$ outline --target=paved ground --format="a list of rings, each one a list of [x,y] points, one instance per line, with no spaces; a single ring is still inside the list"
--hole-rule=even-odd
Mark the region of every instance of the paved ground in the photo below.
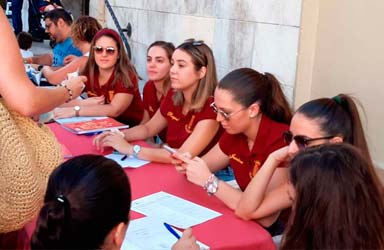
[[[49,40],[44,40],[44,42],[43,43],[33,42],[33,44],[31,50],[34,54],[35,56],[51,52],[51,49],[49,45]]]

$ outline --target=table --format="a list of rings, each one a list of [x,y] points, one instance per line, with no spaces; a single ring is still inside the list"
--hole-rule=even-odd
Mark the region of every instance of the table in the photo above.
[[[184,175],[177,172],[172,164],[150,163],[138,169],[124,168],[130,180],[132,191],[132,198],[135,199],[160,191],[164,191],[209,208],[222,214],[221,216],[193,227],[193,231],[196,238],[211,247],[212,250],[224,250],[253,249],[272,250],[276,248],[269,233],[258,224],[253,221],[245,221],[237,218],[232,210],[214,196],[208,196],[205,190],[200,187],[189,182]],[[49,124],[49,126],[56,136],[59,142],[65,145],[71,152],[75,156],[83,154],[102,154],[92,146],[93,136],[77,135],[73,134],[66,130],[56,123]],[[144,216],[133,211],[131,213],[131,220]],[[110,153],[110,150],[103,153]]]

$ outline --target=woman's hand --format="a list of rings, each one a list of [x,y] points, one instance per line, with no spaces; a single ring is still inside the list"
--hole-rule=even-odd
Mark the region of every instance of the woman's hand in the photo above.
[[[108,131],[110,132],[105,132],[99,135],[94,138],[93,143],[96,147],[97,149],[102,151],[106,147],[111,147],[123,154],[130,155],[132,155],[133,151],[132,145],[127,141],[124,138],[123,133],[119,132],[112,132]]]
[[[289,161],[289,154],[288,152],[289,146],[284,146],[286,147],[281,148],[277,150],[276,150],[269,155],[268,158],[270,158],[276,162],[279,166],[281,163]]]
[[[189,162],[191,159],[191,154],[188,152],[183,153],[176,151],[176,152],[172,154],[172,156],[173,160],[172,160],[171,164],[175,165],[175,169],[179,172],[185,174],[186,172],[186,162]]]
[[[58,108],[54,109],[54,118],[66,118],[73,117],[77,114],[76,113],[73,107],[61,107],[63,108]]]
[[[196,242],[196,238],[193,236],[191,228],[187,228],[183,233],[181,238],[172,246],[172,250],[199,250],[200,248],[198,244]]]
[[[98,96],[96,97],[90,97],[83,100],[82,99],[81,105],[101,105],[105,104],[105,97],[103,96]]]
[[[190,160],[183,165],[185,168],[187,179],[191,182],[197,185],[204,187],[205,184],[207,180],[212,174],[209,169],[205,162],[201,158],[197,157],[195,157],[191,160]]]
[[[85,87],[85,84],[84,84],[87,80],[88,79],[84,76],[79,76],[77,77],[73,77],[70,79],[64,81],[64,82],[69,90],[70,89],[72,92],[72,99],[74,99],[78,97],[83,91]]]

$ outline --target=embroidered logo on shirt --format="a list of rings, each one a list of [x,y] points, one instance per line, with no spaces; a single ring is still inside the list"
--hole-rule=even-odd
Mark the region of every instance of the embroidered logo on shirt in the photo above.
[[[167,111],[167,116],[171,118],[171,119],[175,121],[179,121],[181,119],[176,117],[175,117],[173,113],[174,112],[169,111],[168,113]]]
[[[110,102],[112,100],[113,100],[114,95],[114,91],[113,90],[109,90],[108,93]]]
[[[97,97],[97,94],[91,91],[87,91],[88,98],[89,97]]]
[[[187,125],[186,123],[185,129],[187,133],[192,133],[192,126],[195,119],[195,115],[192,115],[191,119]]]
[[[262,163],[258,160],[254,160],[254,165],[252,171],[249,172],[249,177],[252,179],[256,174],[260,168],[261,164]]]
[[[231,154],[230,153],[229,158],[232,159],[237,162],[241,164],[245,164],[244,163],[240,158],[236,157],[236,154]]]

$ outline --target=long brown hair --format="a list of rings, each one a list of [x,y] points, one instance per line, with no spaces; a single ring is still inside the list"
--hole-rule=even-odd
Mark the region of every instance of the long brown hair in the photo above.
[[[82,74],[89,76],[89,79],[92,90],[94,87],[94,81],[95,73],[98,72],[98,67],[95,61],[94,48],[96,41],[100,38],[104,36],[108,37],[114,40],[116,43],[118,51],[118,57],[117,61],[115,65],[114,79],[112,81],[111,86],[113,87],[118,81],[122,81],[125,87],[129,88],[130,87],[137,87],[132,82],[130,76],[136,79],[138,79],[135,68],[131,63],[126,54],[124,46],[120,37],[116,31],[108,28],[105,28],[96,33],[91,43],[91,48],[89,57]]]
[[[384,243],[384,211],[383,188],[377,181],[377,176],[372,167],[368,167],[371,163],[365,158],[360,149],[347,144],[326,144],[318,146],[310,147],[298,153],[291,162],[290,171],[290,180],[296,191],[292,213],[289,224],[284,234],[281,249],[384,249]]]
[[[279,82],[272,74],[268,73],[262,74],[251,68],[239,68],[228,73],[220,82],[218,86],[219,89],[223,89],[229,91],[233,96],[235,101],[246,107],[248,107],[254,103],[259,102],[261,112],[273,120],[279,122],[289,124],[292,117],[291,110]]]
[[[155,41],[149,46],[147,50],[147,54],[152,47],[159,47],[163,49],[166,53],[169,62],[171,62],[172,55],[175,49],[175,45],[174,47],[173,43],[164,41]],[[167,79],[165,79],[162,89],[164,94],[167,92],[170,86],[170,80],[169,73]]]
[[[192,96],[191,105],[190,109],[192,110],[199,111],[204,105],[208,98],[208,97],[212,96],[217,85],[217,76],[215,62],[213,54],[211,49],[202,41],[196,41],[193,39],[188,39],[183,43],[176,48],[181,50],[185,52],[191,56],[196,71],[200,70],[202,67],[206,67],[206,73],[204,77],[200,80],[197,87]],[[183,95],[181,91],[177,91],[173,97],[174,105],[179,106],[183,105],[184,101]]]

